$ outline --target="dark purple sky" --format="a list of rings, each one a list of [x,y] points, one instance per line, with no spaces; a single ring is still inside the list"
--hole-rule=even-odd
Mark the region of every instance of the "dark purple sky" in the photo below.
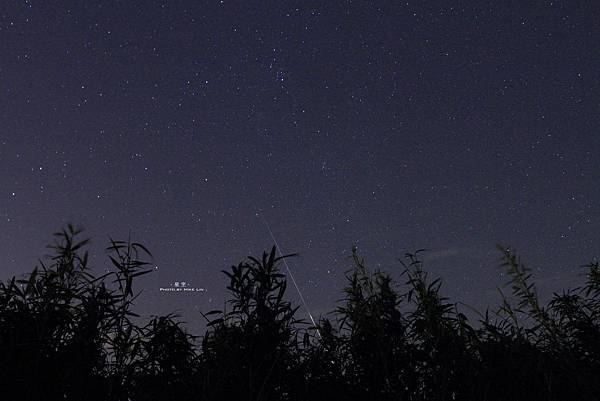
[[[331,309],[341,294],[351,246],[355,242],[371,266],[399,273],[398,259],[407,249],[428,248],[426,268],[445,280],[446,294],[480,307],[496,300],[496,287],[502,282],[495,243],[512,244],[533,267],[542,292],[580,283],[580,267],[600,254],[600,7],[594,2],[422,2],[308,1],[4,1],[0,4],[0,272],[4,278],[30,270],[44,253],[52,233],[69,222],[84,226],[95,241],[93,264],[104,269],[103,247],[109,235],[123,240],[130,233],[153,251],[159,269],[140,282],[139,310],[149,314],[179,310],[187,320],[198,321],[195,310],[221,308],[225,289],[221,270],[272,245],[265,221],[269,223],[283,250],[301,254],[289,264],[315,314]],[[158,289],[180,280],[208,290],[198,294],[164,294]]]

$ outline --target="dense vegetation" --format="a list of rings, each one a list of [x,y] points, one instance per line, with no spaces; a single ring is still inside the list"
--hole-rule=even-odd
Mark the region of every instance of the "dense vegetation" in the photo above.
[[[387,273],[369,270],[355,250],[354,267],[348,274],[344,298],[330,320],[320,320],[317,330],[296,320],[295,308],[286,298],[286,276],[279,272],[275,248],[258,258],[250,258],[225,272],[229,279],[230,300],[227,312],[213,311],[206,313],[208,329],[200,341],[188,334],[174,316],[153,317],[145,326],[134,323],[135,278],[150,272],[144,260],[150,253],[138,243],[113,241],[107,249],[115,270],[100,276],[93,275],[78,231],[71,227],[57,234],[52,263],[38,267],[22,281],[14,278],[0,284],[0,381],[3,400],[442,400],[597,400],[600,388],[600,269],[597,263],[588,265],[586,285],[555,295],[547,305],[540,304],[528,270],[511,250],[501,249],[512,295],[506,296],[497,311],[484,314],[480,322],[472,324],[440,293],[440,281],[427,276],[418,253],[404,255],[404,285],[396,285]]]

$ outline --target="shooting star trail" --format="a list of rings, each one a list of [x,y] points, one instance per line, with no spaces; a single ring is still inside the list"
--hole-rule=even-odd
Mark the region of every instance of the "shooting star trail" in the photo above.
[[[303,305],[306,310],[313,325],[319,337],[322,338],[319,330],[312,314],[304,297],[301,292],[285,258],[282,258],[283,262],[286,268],[287,272],[293,283],[294,287],[295,287]],[[278,251],[280,256],[284,256],[281,248],[278,244],[272,231],[267,221],[263,219],[264,224],[265,224],[276,247]]]

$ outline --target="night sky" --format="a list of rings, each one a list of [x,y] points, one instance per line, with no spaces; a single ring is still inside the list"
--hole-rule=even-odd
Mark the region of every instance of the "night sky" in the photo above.
[[[109,237],[141,241],[153,251],[155,271],[138,282],[137,310],[146,315],[177,311],[194,327],[201,325],[198,312],[223,307],[225,280],[221,270],[273,246],[267,223],[284,251],[301,253],[288,263],[315,315],[331,310],[342,294],[351,246],[356,243],[370,266],[399,275],[402,269],[398,261],[408,249],[427,248],[425,269],[445,280],[445,295],[481,308],[498,300],[496,288],[504,282],[496,244],[512,245],[533,269],[542,293],[581,283],[582,266],[600,254],[600,7],[596,2],[524,1],[515,2],[215,1],[6,1],[0,7],[0,271],[4,279],[30,271],[45,254],[53,232],[70,222],[83,227],[94,240],[92,262],[99,271],[108,267],[103,249]],[[177,281],[206,290],[198,293],[166,293],[158,290]],[[299,299],[290,285],[290,297],[296,305]]]

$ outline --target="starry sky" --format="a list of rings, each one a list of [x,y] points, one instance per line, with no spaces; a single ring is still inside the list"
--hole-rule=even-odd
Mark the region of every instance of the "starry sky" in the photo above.
[[[225,281],[221,270],[273,246],[267,223],[284,251],[301,254],[288,262],[314,315],[331,310],[340,297],[352,244],[356,244],[370,266],[400,275],[399,259],[408,250],[426,247],[426,269],[445,280],[445,294],[481,309],[498,298],[496,288],[504,281],[495,244],[513,245],[533,269],[542,294],[581,283],[581,266],[598,256],[600,218],[600,7],[595,2],[399,1],[8,1],[0,3],[0,271],[3,279],[30,271],[52,240],[51,233],[71,222],[84,228],[93,239],[92,262],[100,270],[107,266],[103,249],[109,237],[141,241],[153,251],[155,271],[139,281],[138,311],[146,315],[177,311],[194,327],[200,327],[198,312],[223,307]],[[165,293],[158,290],[177,281],[205,290],[197,293]]]

